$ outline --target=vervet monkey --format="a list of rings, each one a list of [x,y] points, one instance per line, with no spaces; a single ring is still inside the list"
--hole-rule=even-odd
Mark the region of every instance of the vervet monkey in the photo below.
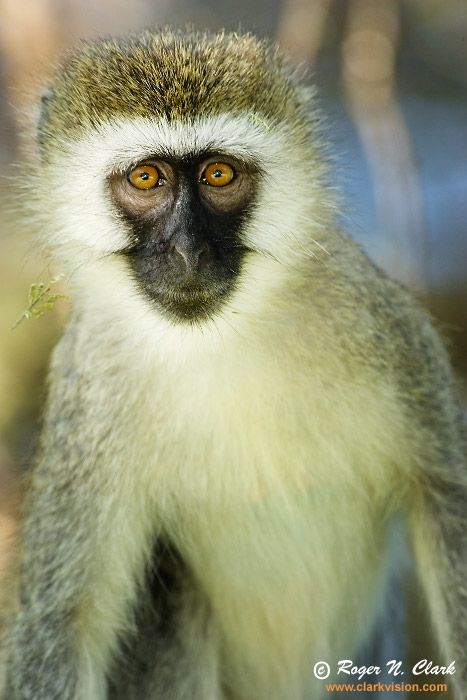
[[[314,665],[326,661],[335,680],[338,660],[353,660],[381,632],[389,637],[391,587],[401,571],[398,522],[402,517],[440,645],[440,663],[456,662],[451,681],[456,700],[467,699],[467,483],[465,429],[446,353],[429,319],[407,292],[370,262],[334,222],[338,211],[320,146],[320,125],[309,96],[272,46],[247,35],[163,31],[82,45],[63,65],[43,102],[38,127],[39,161],[29,180],[28,196],[50,252],[69,270],[76,291],[71,320],[53,356],[39,458],[33,474],[24,526],[19,607],[8,642],[6,699],[13,700],[318,700],[330,696]],[[394,657],[375,660],[369,651],[365,664],[386,663]]]

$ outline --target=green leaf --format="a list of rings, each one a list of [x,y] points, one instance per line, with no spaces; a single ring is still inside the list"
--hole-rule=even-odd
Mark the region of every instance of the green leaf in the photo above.
[[[46,310],[51,310],[58,298],[67,299],[69,296],[62,294],[50,294],[51,286],[57,283],[65,277],[65,273],[61,273],[53,277],[48,283],[46,287],[44,283],[35,283],[31,284],[29,292],[29,306],[21,315],[12,327],[12,331],[26,318],[40,318]]]

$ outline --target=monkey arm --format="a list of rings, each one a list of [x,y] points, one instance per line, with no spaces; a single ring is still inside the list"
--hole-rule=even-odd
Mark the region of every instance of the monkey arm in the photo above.
[[[437,682],[446,679],[453,685],[455,700],[465,700],[467,696],[467,648],[465,642],[467,634],[467,474],[464,465],[464,455],[450,453],[450,444],[460,444],[459,440],[446,444],[445,454],[441,454],[438,464],[414,490],[409,523],[417,568],[427,599],[446,666],[455,661],[455,674],[448,676],[431,676]],[[430,676],[422,676],[426,681],[430,681]]]
[[[367,364],[380,362],[379,375],[391,380],[395,391],[396,411],[388,412],[403,428],[398,437],[395,460],[399,467],[394,489],[388,494],[406,509],[408,528],[419,579],[426,596],[444,664],[455,662],[456,672],[448,676],[417,676],[419,682],[446,682],[453,686],[456,700],[467,699],[467,425],[460,406],[448,356],[442,342],[427,317],[401,287],[388,280],[383,273],[377,271],[374,286],[384,283],[384,290],[367,303],[374,320],[371,327],[375,333],[376,343],[369,336],[361,349],[362,357],[366,351]],[[359,300],[355,297],[355,308]]]
[[[48,488],[47,511],[42,510],[44,499],[39,496],[37,487],[33,489],[33,503],[25,526],[23,548],[24,555],[20,580],[20,608],[8,641],[9,664],[6,698],[13,700],[56,700],[60,699],[73,700],[78,697],[78,660],[74,642],[74,626],[76,614],[76,602],[83,593],[85,574],[85,560],[90,557],[79,541],[83,531],[73,530],[71,524],[78,526],[76,514],[72,512],[78,504],[74,504],[61,498],[59,485],[55,484]],[[46,465],[40,463],[37,468],[38,478]],[[56,527],[57,520],[61,523],[60,529]]]
[[[136,582],[144,567],[150,522],[132,516],[142,507],[133,498],[128,469],[116,471],[118,457],[105,467],[101,458],[102,451],[109,448],[108,437],[102,433],[95,411],[89,407],[90,397],[94,395],[96,377],[89,377],[88,366],[78,370],[76,362],[81,353],[80,341],[74,329],[70,329],[55,352],[52,368],[53,379],[45,419],[40,456],[33,474],[27,518],[24,529],[22,569],[20,579],[20,610],[8,640],[9,662],[6,698],[14,700],[100,700],[106,696],[105,673],[117,634],[125,620],[125,610],[135,593]]]
[[[445,680],[453,686],[456,700],[467,699],[467,528],[467,425],[458,401],[448,357],[438,336],[434,334],[425,315],[413,316],[405,335],[411,347],[398,358],[403,370],[398,382],[404,395],[405,422],[411,431],[411,470],[407,503],[408,523],[419,579],[425,592],[445,665],[455,661],[455,673],[448,676],[418,676],[426,681]],[[417,358],[417,370],[415,373],[413,358]]]

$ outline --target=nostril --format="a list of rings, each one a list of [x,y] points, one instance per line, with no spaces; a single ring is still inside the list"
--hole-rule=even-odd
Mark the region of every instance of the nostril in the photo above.
[[[207,254],[209,251],[209,246],[207,242],[204,242],[200,248],[198,252],[198,261],[202,256]]]
[[[179,242],[173,242],[171,246],[171,250],[177,257],[182,259],[188,270],[197,270],[201,257],[206,255],[209,251],[209,246],[207,242],[204,242],[197,247],[194,245],[185,245]]]
[[[188,267],[189,263],[190,265],[190,257],[188,252],[183,246],[175,244],[172,244],[170,247],[171,252],[174,253],[176,257],[180,256]]]

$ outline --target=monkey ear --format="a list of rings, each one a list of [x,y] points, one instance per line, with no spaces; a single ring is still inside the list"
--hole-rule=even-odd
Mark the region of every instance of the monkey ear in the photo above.
[[[52,102],[53,94],[51,90],[45,90],[42,94],[40,100],[40,104],[38,112],[38,126],[40,132],[41,128],[48,119],[50,108]]]
[[[45,90],[42,94],[40,100],[40,106],[37,111],[36,122],[36,126],[38,138],[39,149],[42,156],[44,152],[44,134],[46,131],[46,127],[49,117],[49,110],[52,102],[53,94],[51,90]]]
[[[52,98],[52,91],[50,90],[45,90],[41,96],[41,104],[43,109],[47,107],[47,106],[50,102]]]

